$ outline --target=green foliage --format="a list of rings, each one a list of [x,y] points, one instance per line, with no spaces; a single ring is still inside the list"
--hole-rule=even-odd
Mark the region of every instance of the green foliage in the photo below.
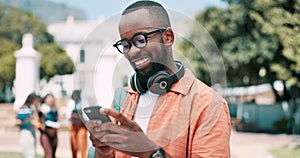
[[[184,55],[189,58],[189,59],[193,61],[192,68],[193,70],[197,70],[195,72],[197,77],[203,79],[201,80],[207,84],[211,84],[210,76],[208,67],[205,61],[205,60],[197,48],[195,48],[193,44],[190,41],[186,40],[182,40],[182,42],[178,45],[179,49],[184,50],[186,50],[185,51]]]
[[[17,48],[19,48],[21,47],[17,44],[11,41],[0,37],[0,42],[2,46],[0,48],[0,86],[2,86],[7,83],[12,83],[15,77],[15,59],[12,52]]]
[[[54,42],[53,36],[48,33],[45,24],[40,21],[34,16],[27,12],[20,11],[19,9],[0,5],[0,41],[1,45],[0,52],[0,87],[8,83],[12,83],[15,77],[15,63],[14,52],[20,49],[22,41],[22,38],[25,33],[29,33],[33,34],[34,38],[35,46],[42,56],[41,58],[40,67],[41,74],[40,75],[41,78],[45,77],[50,78],[58,73],[60,75],[72,73],[74,65],[70,58],[69,58],[64,50]]]
[[[19,158],[23,156],[22,153],[16,152],[2,151],[0,153],[0,157],[3,158]],[[38,158],[42,158],[44,156],[40,155],[35,156]]]
[[[226,68],[228,85],[232,86],[248,84],[260,84],[258,83],[272,82],[278,79],[286,81],[292,84],[299,84],[300,70],[300,17],[300,0],[249,0],[224,0],[228,2],[228,8],[219,8],[211,7],[200,13],[196,16],[196,20],[202,24],[207,30],[215,41],[218,47],[222,53]],[[180,47],[195,64],[199,73],[207,74],[207,68],[201,66],[205,65],[203,58],[198,56],[199,52],[196,51],[191,43],[181,42]],[[201,39],[200,35],[196,36],[198,28],[194,28],[192,38],[196,38]],[[250,78],[249,83],[245,83],[243,79],[246,75]],[[258,75],[261,69],[266,70],[266,75]],[[207,77],[205,78],[198,76],[201,80],[207,81]]]
[[[50,78],[55,75],[61,75],[71,73],[73,72],[74,67],[71,60],[66,54],[66,53],[62,48],[57,45],[53,43],[49,44],[42,44],[37,46],[37,50],[42,54],[41,62],[40,60],[41,66],[40,75],[46,77],[46,78]]]
[[[21,44],[22,40],[22,36],[26,33],[32,33],[35,39],[36,44],[37,43],[49,43],[54,42],[53,37],[47,31],[45,24],[40,21],[35,17],[28,12],[23,12],[15,8],[0,6],[0,37],[6,38],[10,40],[19,44]]]
[[[299,157],[300,153],[300,148],[299,146],[293,147],[295,148],[289,147],[283,146],[285,147],[281,147],[272,149],[269,151],[274,157],[279,158],[294,158]]]

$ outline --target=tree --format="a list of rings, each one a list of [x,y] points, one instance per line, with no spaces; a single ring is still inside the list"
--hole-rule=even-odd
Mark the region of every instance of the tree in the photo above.
[[[14,52],[16,48],[20,48],[21,47],[17,44],[11,41],[6,39],[0,38],[0,42],[2,46],[0,48],[0,86],[2,87],[7,83],[12,83],[15,77],[15,59],[12,52]]]
[[[48,33],[45,24],[40,21],[36,17],[32,15],[28,12],[24,12],[16,8],[9,7],[5,6],[0,6],[0,41],[1,45],[0,52],[0,70],[1,74],[0,79],[0,86],[2,87],[7,83],[11,84],[15,77],[15,63],[14,52],[21,48],[22,36],[26,33],[31,33],[34,37],[35,47],[41,54],[40,76],[41,78],[45,77],[50,78],[58,73],[60,75],[72,73],[74,69],[74,65],[71,59],[67,55],[65,51],[58,45],[56,44],[52,35]]]
[[[67,56],[65,51],[59,46],[53,43],[49,43],[51,44],[43,44],[37,45],[37,51],[38,49],[40,53],[41,51],[42,57],[40,63],[41,68],[40,73],[41,76],[44,77],[50,78],[55,75],[60,75],[69,74],[73,73],[73,66],[71,59]]]
[[[228,8],[218,8],[212,7],[208,8],[204,11],[199,13],[196,18],[208,31],[215,41],[223,56],[226,68],[228,85],[232,86],[236,86],[248,84],[256,84],[268,82],[272,84],[276,80],[280,79],[293,85],[299,84],[300,64],[300,36],[299,32],[300,26],[300,0],[227,0]],[[188,45],[184,42],[181,47],[186,52]],[[198,67],[198,71],[205,71],[205,68]],[[195,62],[202,61],[198,58],[193,58]],[[187,50],[188,54],[197,54],[189,52],[193,49]],[[249,81],[245,82],[245,77],[249,77]],[[200,38],[198,37],[190,37],[193,38]],[[282,99],[288,99],[287,97]]]

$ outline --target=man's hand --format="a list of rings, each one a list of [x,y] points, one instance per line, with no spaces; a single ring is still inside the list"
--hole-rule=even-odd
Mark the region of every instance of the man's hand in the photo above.
[[[118,123],[116,124],[110,123],[112,122],[102,123],[101,121],[97,121],[93,120],[88,123],[87,127],[92,136],[91,140],[94,146],[100,148],[104,148],[105,144],[115,149],[123,152],[133,156],[142,157],[150,157],[150,155],[160,147],[157,145],[148,138],[137,124],[137,123],[133,121],[128,119],[120,113],[114,110],[110,109],[100,108],[100,112],[109,116],[115,118]]]
[[[95,151],[95,158],[99,158],[103,157],[112,158],[114,157],[114,149],[105,144],[100,141],[100,139],[96,138],[92,132],[93,131],[95,127],[97,127],[101,126],[102,122],[97,120],[92,120],[87,122],[86,126],[88,130],[91,134],[90,135],[90,139],[92,143],[96,150]]]

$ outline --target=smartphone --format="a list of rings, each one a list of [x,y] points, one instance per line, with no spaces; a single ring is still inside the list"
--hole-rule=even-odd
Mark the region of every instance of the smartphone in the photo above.
[[[91,106],[85,107],[83,110],[90,120],[100,120],[104,123],[107,122],[111,122],[111,120],[108,116],[101,113],[99,111],[102,107],[97,105],[93,105]]]

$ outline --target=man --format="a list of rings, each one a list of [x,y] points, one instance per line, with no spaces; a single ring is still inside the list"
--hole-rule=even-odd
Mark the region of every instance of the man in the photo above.
[[[92,120],[88,122],[87,127],[91,134],[90,138],[96,150],[95,157],[136,157],[155,158],[172,157],[176,158],[189,157],[195,157],[214,158],[219,157],[230,158],[230,152],[229,144],[230,138],[230,118],[227,105],[224,99],[203,83],[195,78],[189,70],[184,70],[181,62],[174,62],[172,51],[172,46],[174,42],[174,34],[172,30],[167,12],[161,5],[156,2],[148,1],[137,1],[126,8],[122,14],[119,25],[119,31],[121,40],[113,44],[128,60],[136,72],[130,79],[131,86],[125,90],[128,93],[120,113],[112,109],[106,109],[102,108],[100,112],[108,115],[113,119],[113,123],[103,123],[100,121]]]
[[[89,104],[86,101],[81,98],[81,91],[77,90],[72,91],[71,100],[67,103],[66,112],[66,117],[70,120],[71,124],[70,129],[70,136],[71,142],[72,156],[73,158],[77,158],[77,155],[80,151],[81,155],[81,158],[83,158],[87,157],[87,151],[88,139],[87,141],[88,136],[87,135],[88,133],[83,121],[84,119],[80,117],[81,109]]]

